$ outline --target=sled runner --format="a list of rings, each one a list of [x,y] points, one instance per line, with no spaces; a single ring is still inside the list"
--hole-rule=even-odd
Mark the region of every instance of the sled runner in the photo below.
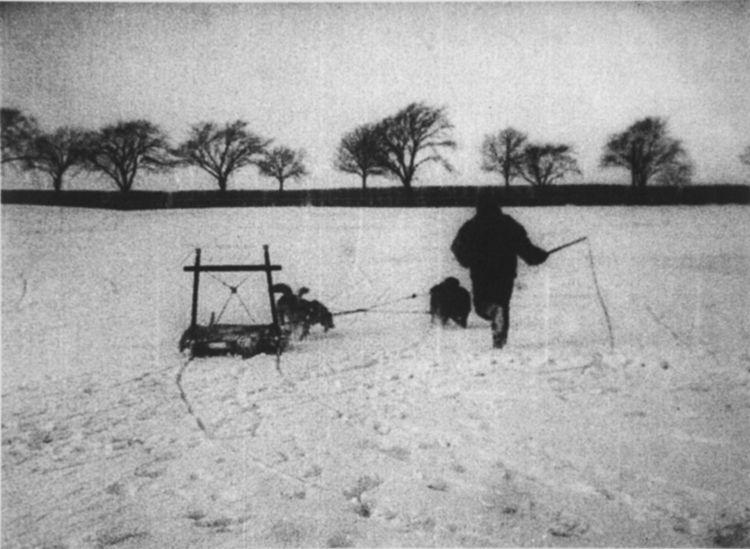
[[[193,266],[184,266],[184,272],[193,272],[193,289],[190,327],[181,336],[179,346],[181,352],[187,350],[192,357],[198,357],[231,354],[239,355],[246,358],[259,354],[277,354],[283,351],[288,341],[288,335],[281,330],[272,289],[273,284],[272,271],[281,271],[281,266],[270,264],[268,246],[264,244],[264,265],[201,265],[201,248],[196,249],[195,262]],[[272,324],[219,324],[213,313],[208,325],[198,325],[197,315],[200,281],[200,274],[204,272],[265,272],[272,318]],[[230,298],[237,293],[237,287],[226,285],[231,293]]]

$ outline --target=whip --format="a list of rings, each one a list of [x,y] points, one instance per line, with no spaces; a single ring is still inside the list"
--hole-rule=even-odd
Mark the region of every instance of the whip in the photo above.
[[[588,238],[584,236],[556,247],[552,249],[547,251],[547,253],[551,255],[551,254],[584,241]]]

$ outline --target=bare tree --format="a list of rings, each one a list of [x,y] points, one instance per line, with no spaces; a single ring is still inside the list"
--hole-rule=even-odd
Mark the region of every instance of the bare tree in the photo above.
[[[667,173],[688,173],[691,169],[683,168],[690,165],[690,160],[680,141],[668,135],[666,120],[656,117],[648,117],[634,123],[622,133],[612,135],[605,146],[601,162],[601,167],[622,167],[630,170],[632,187],[644,188],[651,179],[664,182]]]
[[[243,167],[256,162],[269,144],[271,140],[265,140],[246,129],[247,121],[237,120],[220,127],[214,123],[204,122],[195,125],[191,128],[190,137],[172,152],[185,163],[197,166],[207,172],[216,179],[221,191],[226,191],[229,177],[233,173]]]
[[[387,172],[380,164],[380,147],[377,132],[373,124],[363,125],[344,135],[338,147],[334,165],[337,169],[346,173],[356,174],[360,176],[363,190],[367,188],[367,179],[369,175],[376,176],[383,175]]]
[[[30,142],[24,162],[24,168],[43,172],[50,177],[54,190],[59,192],[62,188],[64,175],[74,167],[83,166],[86,156],[85,143],[87,134],[83,129],[64,127],[57,129],[53,134],[39,134]]]
[[[687,157],[678,162],[667,163],[653,178],[656,183],[661,185],[668,186],[682,187],[691,184],[694,169],[693,164]]]
[[[496,134],[485,136],[481,149],[482,161],[482,171],[501,173],[506,187],[510,186],[510,181],[515,177],[522,175],[524,156],[524,147],[527,141],[527,136],[511,127],[509,127]]]
[[[39,134],[37,121],[32,117],[27,116],[18,109],[12,108],[1,108],[0,114],[2,154],[1,163],[7,163],[17,161],[22,161],[26,159],[29,147],[34,138]]]
[[[440,154],[439,149],[455,149],[456,143],[449,137],[453,126],[448,119],[444,108],[434,108],[421,103],[412,103],[393,116],[386,118],[377,125],[377,130],[381,153],[378,164],[387,172],[400,180],[406,189],[410,189],[417,169],[424,164],[430,162],[437,162],[450,172],[453,168],[450,163]]]
[[[748,146],[747,146],[743,152],[739,157],[740,161],[744,164],[748,166],[750,166],[750,145]]]
[[[283,191],[284,182],[288,179],[297,179],[308,174],[306,167],[304,165],[304,151],[300,150],[296,151],[286,147],[280,146],[267,151],[257,163],[261,174],[266,176],[275,178],[279,183],[279,192]]]
[[[532,185],[545,187],[553,184],[570,173],[581,174],[571,147],[563,144],[529,144],[524,148],[523,157],[523,168],[520,175]]]
[[[86,144],[86,167],[93,171],[101,171],[111,178],[123,193],[131,190],[136,176],[140,170],[156,172],[168,169],[175,165],[175,161],[168,153],[168,144],[166,136],[159,127],[146,120],[135,120],[131,121],[123,121],[107,126],[96,132],[89,134]]]

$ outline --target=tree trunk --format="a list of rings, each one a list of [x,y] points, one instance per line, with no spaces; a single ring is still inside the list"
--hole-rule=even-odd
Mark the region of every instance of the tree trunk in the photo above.
[[[645,188],[647,184],[648,177],[644,170],[639,170],[638,177],[638,186],[641,188]]]
[[[412,187],[411,182],[412,184],[412,180],[413,174],[405,174],[402,179],[402,183],[404,187],[407,191],[411,191]]]
[[[362,181],[362,189],[365,190],[367,189],[366,183],[367,177],[367,173],[363,173],[361,177]]]
[[[226,176],[219,176],[217,179],[220,191],[225,192],[227,189],[227,183],[228,177]]]
[[[123,192],[127,192],[131,190],[136,174],[136,170],[135,169],[130,173],[123,169],[121,173],[122,175]]]
[[[57,174],[53,175],[53,187],[56,192],[58,192],[62,190],[63,178],[62,174]]]
[[[279,192],[283,192],[284,179],[283,178],[279,178]]]

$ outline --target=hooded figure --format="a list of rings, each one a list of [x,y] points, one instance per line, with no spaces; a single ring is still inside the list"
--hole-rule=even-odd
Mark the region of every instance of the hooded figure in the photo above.
[[[470,270],[472,285],[474,307],[477,315],[492,322],[493,346],[501,349],[507,341],[509,325],[509,308],[519,256],[529,265],[539,265],[547,259],[549,253],[531,244],[524,227],[508,215],[503,214],[494,197],[488,192],[479,192],[477,199],[476,215],[462,226],[452,244],[451,249],[459,263]]]

